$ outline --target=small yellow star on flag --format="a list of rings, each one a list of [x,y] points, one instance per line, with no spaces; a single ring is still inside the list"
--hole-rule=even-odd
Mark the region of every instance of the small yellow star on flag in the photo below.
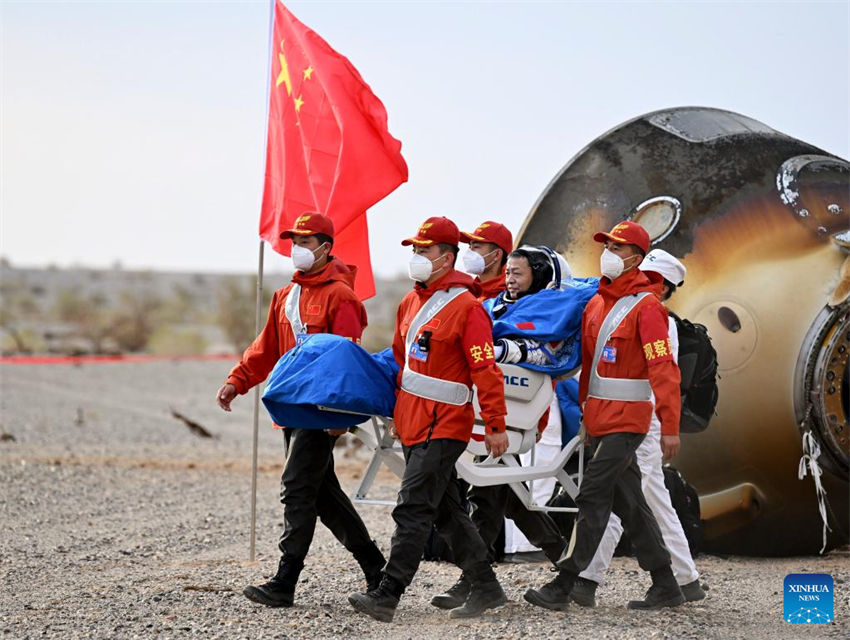
[[[312,66],[308,66],[303,72],[303,76],[304,80],[308,80],[311,79],[314,70]]]
[[[296,111],[300,113],[300,109],[304,102],[300,94],[294,101]]]

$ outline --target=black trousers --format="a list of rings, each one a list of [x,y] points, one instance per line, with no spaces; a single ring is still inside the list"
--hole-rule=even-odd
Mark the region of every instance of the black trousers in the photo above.
[[[306,557],[313,538],[317,517],[349,551],[357,556],[374,546],[365,525],[348,497],[341,488],[334,470],[333,448],[337,438],[322,430],[293,429],[283,432],[290,445],[289,456],[282,475],[280,496],[284,509],[284,531],[279,542],[281,553],[302,559]]]
[[[505,517],[510,518],[533,545],[543,550],[549,560],[556,563],[564,551],[566,544],[557,526],[550,516],[544,512],[530,511],[522,503],[511,488],[506,485],[497,485],[484,487],[471,487],[468,493],[468,498],[471,505],[471,518],[487,548],[489,560],[493,561],[497,555],[494,546]]]
[[[406,464],[396,505],[392,513],[396,526],[392,539],[390,556],[385,569],[385,574],[403,589],[411,583],[420,563],[432,523],[436,526],[438,535],[450,545],[457,563],[473,583],[495,580],[495,576],[487,559],[486,547],[470,517],[462,505],[456,477],[455,463],[466,448],[466,442],[448,439],[435,439],[428,442],[404,448]]]
[[[612,510],[619,516],[631,537],[635,554],[642,569],[652,571],[670,565],[671,559],[653,514],[645,499],[641,486],[641,474],[635,458],[635,451],[644,438],[643,434],[621,432],[598,437],[592,444],[596,451],[586,468],[576,502],[579,510],[566,555],[559,565],[562,569],[577,575],[588,566],[594,555],[605,530]]]

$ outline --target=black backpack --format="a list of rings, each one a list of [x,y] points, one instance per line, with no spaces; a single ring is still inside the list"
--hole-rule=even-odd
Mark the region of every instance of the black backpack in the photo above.
[[[718,398],[717,373],[717,355],[705,326],[679,317],[675,313],[670,312],[677,326],[679,341],[678,363],[681,371],[681,388],[682,406],[680,426],[680,433],[695,433],[705,430],[714,414]]]
[[[678,470],[668,465],[663,467],[664,483],[670,495],[672,505],[678,517],[689,546],[690,551],[692,556],[696,556],[703,548],[704,532],[698,495],[694,487],[688,483]]]

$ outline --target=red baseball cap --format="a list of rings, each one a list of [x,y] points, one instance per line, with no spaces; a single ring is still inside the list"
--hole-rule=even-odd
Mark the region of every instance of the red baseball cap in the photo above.
[[[443,217],[430,217],[420,226],[416,236],[406,239],[400,243],[404,246],[412,245],[423,246],[430,246],[435,244],[442,243],[458,246],[460,239],[460,233],[456,224],[447,218]]]
[[[492,243],[504,251],[506,255],[512,251],[513,245],[513,240],[511,232],[503,225],[499,223],[491,221],[485,221],[478,226],[473,233],[460,232],[461,242],[469,243],[473,241]]]
[[[322,234],[334,238],[334,227],[332,221],[327,217],[321,214],[314,212],[305,212],[296,219],[294,228],[285,230],[280,234],[280,238],[285,239],[291,238],[293,235],[304,236]]]
[[[631,221],[623,221],[614,226],[610,232],[597,232],[592,238],[597,242],[604,242],[609,240],[621,244],[632,244],[638,246],[645,254],[649,251],[650,240],[648,232],[642,226],[635,222]]]

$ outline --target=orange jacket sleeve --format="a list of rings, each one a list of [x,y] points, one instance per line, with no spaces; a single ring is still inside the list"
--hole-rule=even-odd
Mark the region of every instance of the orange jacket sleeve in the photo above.
[[[656,401],[656,413],[661,424],[661,435],[678,435],[681,409],[680,384],[681,374],[673,356],[672,348],[669,338],[667,312],[659,305],[648,305],[640,310],[638,321],[638,328],[642,346],[648,367],[648,376]]]
[[[470,371],[473,383],[478,390],[478,398],[481,409],[481,417],[484,421],[488,433],[499,433],[505,431],[505,419],[506,411],[503,375],[495,362],[493,351],[491,321],[481,305],[478,304],[470,308],[462,339],[462,346]]]
[[[281,296],[281,291],[276,291],[272,299],[266,324],[262,331],[245,351],[241,360],[231,371],[226,382],[234,385],[238,394],[244,394],[254,386],[266,379],[280,357],[279,326],[277,319],[280,300],[285,299],[285,295]]]
[[[406,311],[406,306],[403,301],[399,306],[397,310],[392,347],[393,355],[400,368],[403,368],[405,363],[405,347],[401,332],[401,326],[405,311]]]
[[[364,326],[364,315],[357,303],[349,300],[343,300],[339,304],[332,319],[331,326],[331,333],[347,338],[355,342],[359,343],[361,338]]]

